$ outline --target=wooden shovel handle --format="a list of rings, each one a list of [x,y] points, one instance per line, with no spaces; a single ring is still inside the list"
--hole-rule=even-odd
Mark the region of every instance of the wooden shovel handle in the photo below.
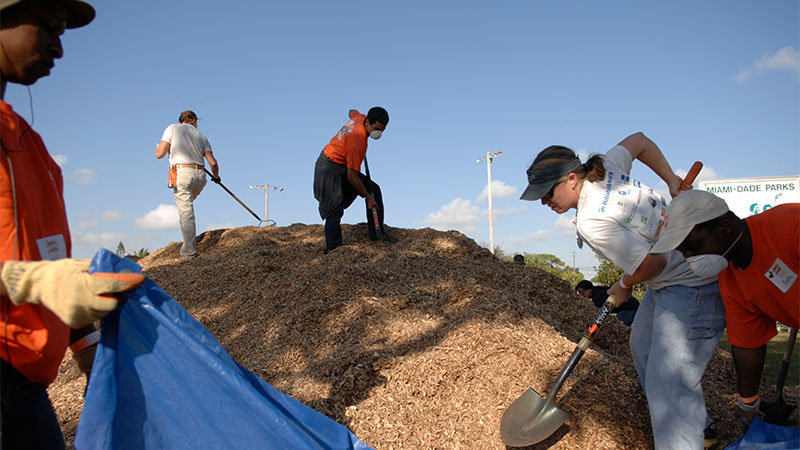
[[[703,165],[700,161],[696,161],[692,166],[681,184],[679,188],[680,191],[687,190],[690,188],[692,183],[695,179],[703,167]]]

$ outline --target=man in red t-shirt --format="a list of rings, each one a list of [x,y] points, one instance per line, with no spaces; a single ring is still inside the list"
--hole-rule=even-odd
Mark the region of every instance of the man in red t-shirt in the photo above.
[[[26,448],[57,449],[65,446],[59,423],[47,394],[47,386],[55,379],[67,348],[71,349],[80,370],[89,376],[99,335],[91,323],[117,306],[118,300],[112,294],[136,287],[144,281],[142,274],[87,274],[88,260],[70,259],[71,245],[63,194],[63,182],[61,170],[49,154],[39,134],[4,101],[0,100],[0,234],[0,376],[0,413],[2,448]],[[27,86],[48,75],[55,62],[63,53],[59,36],[67,29],[82,27],[93,20],[96,10],[90,5],[80,0],[1,0],[0,5],[0,71],[0,98],[4,97],[8,82]]]
[[[340,222],[346,208],[350,206],[357,196],[365,197],[369,239],[374,240],[378,239],[371,211],[373,207],[377,207],[379,223],[382,231],[381,238],[384,242],[396,242],[394,238],[386,234],[383,225],[384,209],[379,185],[360,172],[361,165],[366,157],[368,138],[379,139],[389,120],[387,111],[381,107],[372,107],[365,116],[356,110],[349,110],[349,120],[323,149],[316,162],[314,176],[314,196],[319,202],[319,213],[325,221],[326,254],[342,244],[342,236]]]
[[[719,288],[725,307],[727,331],[737,375],[737,387],[740,398],[735,416],[743,431],[747,429],[758,411],[759,398],[757,394],[766,354],[766,343],[776,335],[776,321],[794,328],[800,325],[800,228],[800,202],[778,205],[756,215],[741,219],[729,210],[725,201],[709,192],[694,190],[684,192],[674,199],[668,209],[665,230],[651,252],[660,253],[677,248],[683,254],[692,270],[699,274],[711,276],[718,274]]]

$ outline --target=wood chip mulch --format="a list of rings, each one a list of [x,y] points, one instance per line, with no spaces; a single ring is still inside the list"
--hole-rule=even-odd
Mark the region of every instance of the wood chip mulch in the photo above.
[[[500,261],[461,232],[390,228],[398,243],[387,245],[366,240],[366,224],[343,225],[345,245],[323,256],[323,226],[296,224],[286,227],[248,227],[209,231],[199,236],[199,256],[190,262],[178,259],[179,243],[175,242],[138,261],[146,273],[203,324],[238,362],[270,384],[351,429],[364,443],[377,449],[505,449],[498,432],[504,410],[530,386],[544,396],[597,312],[591,302],[577,295],[566,282],[540,270]],[[528,449],[652,449],[648,407],[631,361],[628,345],[629,328],[612,317],[605,322],[594,343],[559,391],[556,405],[569,414],[566,424],[547,440]],[[734,441],[738,434],[733,418],[735,403],[735,375],[730,355],[719,348],[706,369],[703,386],[710,414],[718,423],[720,450]],[[59,377],[49,390],[69,446],[73,442],[82,407],[84,382],[67,352]],[[774,385],[764,382],[760,391],[765,398],[774,398]],[[784,397],[796,403],[799,391],[795,386]]]

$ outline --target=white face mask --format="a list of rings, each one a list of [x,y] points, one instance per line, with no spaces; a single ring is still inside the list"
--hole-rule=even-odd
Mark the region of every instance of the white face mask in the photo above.
[[[686,258],[686,260],[692,272],[701,277],[714,277],[727,268],[728,262],[724,256],[729,252],[742,236],[743,230],[736,239],[726,251],[722,255],[712,254],[707,254],[697,255]]]
[[[382,132],[383,131],[375,129],[377,130],[373,130],[370,134],[370,137],[375,140],[376,140],[380,139],[382,135]]]

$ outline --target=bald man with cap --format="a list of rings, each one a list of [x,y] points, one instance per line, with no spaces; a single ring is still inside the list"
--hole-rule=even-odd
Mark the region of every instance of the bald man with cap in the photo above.
[[[739,398],[735,416],[743,433],[749,427],[758,410],[759,403],[758,390],[766,354],[766,343],[776,335],[776,321],[794,328],[800,326],[800,281],[800,203],[781,204],[756,215],[741,219],[731,211],[724,200],[708,192],[695,190],[684,192],[672,201],[668,209],[665,230],[653,249],[652,253],[662,253],[677,249],[683,254],[692,271],[701,276],[718,276],[720,293],[724,302],[728,337],[736,369]]]
[[[89,260],[71,259],[71,242],[63,195],[63,180],[60,168],[50,155],[38,133],[4,101],[0,100],[0,139],[3,145],[0,160],[0,284],[0,379],[0,420],[2,424],[2,448],[63,449],[65,445],[60,426],[47,393],[47,387],[56,377],[67,348],[71,349],[79,369],[89,377],[99,336],[92,323],[118,306],[119,300],[113,294],[135,288],[145,280],[141,274],[88,274]],[[63,55],[60,36],[67,29],[82,27],[93,20],[96,10],[87,3],[75,0],[0,0],[0,97],[4,97],[8,82],[28,86],[48,75],[56,60]]]

